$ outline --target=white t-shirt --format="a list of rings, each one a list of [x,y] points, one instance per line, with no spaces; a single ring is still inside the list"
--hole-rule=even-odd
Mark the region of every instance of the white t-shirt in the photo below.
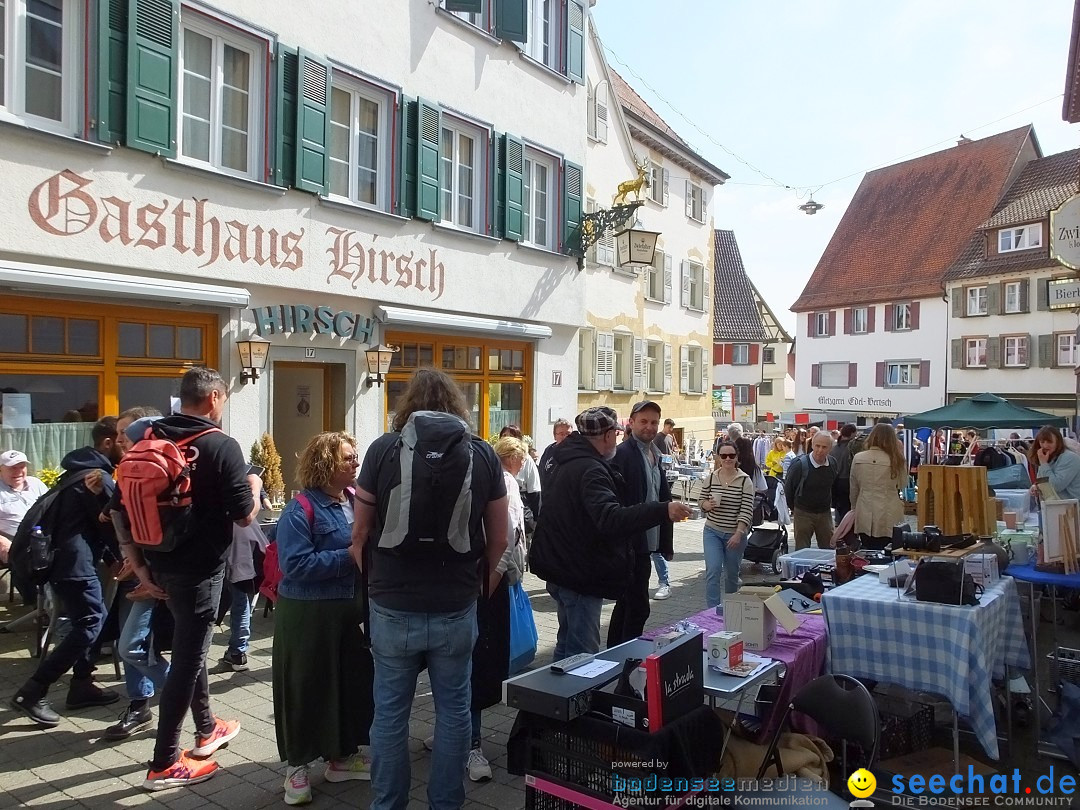
[[[34,502],[48,491],[48,487],[40,480],[32,476],[27,476],[25,480],[25,489],[16,491],[0,480],[0,533],[12,539],[20,523],[27,512]]]

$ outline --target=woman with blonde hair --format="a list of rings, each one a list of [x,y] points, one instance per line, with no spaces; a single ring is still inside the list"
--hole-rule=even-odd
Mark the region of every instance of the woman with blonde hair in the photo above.
[[[353,486],[359,464],[354,437],[344,432],[327,432],[312,437],[299,456],[297,482],[303,489],[284,509],[276,533],[279,565],[282,573],[275,609],[272,678],[275,724],[279,755],[288,765],[285,786],[285,803],[293,805],[311,802],[309,765],[320,758],[327,762],[325,778],[331,782],[370,778],[370,759],[360,748],[369,743],[369,730],[373,716],[373,661],[361,626],[367,619],[367,607],[358,564],[352,553]]]
[[[886,423],[879,423],[870,432],[864,444],[865,449],[853,456],[850,480],[851,505],[855,515],[854,531],[859,535],[863,547],[881,549],[891,542],[892,527],[903,520],[903,505],[898,492],[906,485],[908,472],[906,459],[893,427]]]

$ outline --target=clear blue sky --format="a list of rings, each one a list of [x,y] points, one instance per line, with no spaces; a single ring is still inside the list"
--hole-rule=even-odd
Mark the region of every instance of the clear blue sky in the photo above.
[[[1073,0],[899,0],[895,3],[837,0],[802,3],[784,0],[599,0],[592,10],[608,61],[685,140],[732,177],[716,191],[712,211],[716,228],[734,229],[748,272],[780,320],[791,330],[795,318],[788,308],[801,291],[866,171],[953,145],[961,133],[975,140],[1031,122],[1045,155],[1080,147],[1080,126],[1063,123],[1061,113]],[[813,197],[827,207],[812,218],[796,209],[805,199],[804,187],[822,187]],[[800,187],[800,193],[777,187],[726,152],[718,143],[783,184]]]

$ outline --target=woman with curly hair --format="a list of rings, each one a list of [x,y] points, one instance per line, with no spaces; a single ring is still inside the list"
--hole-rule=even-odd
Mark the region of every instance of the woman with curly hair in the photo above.
[[[293,805],[311,802],[309,767],[314,760],[326,759],[325,779],[332,782],[370,778],[370,759],[360,748],[369,744],[369,731],[373,716],[373,662],[361,624],[367,621],[367,609],[357,561],[351,552],[351,528],[353,521],[352,487],[359,464],[354,437],[344,432],[328,432],[315,435],[300,454],[296,480],[303,489],[282,512],[276,535],[279,565],[282,573],[275,610],[272,678],[276,734],[280,758],[288,763],[284,802]]]

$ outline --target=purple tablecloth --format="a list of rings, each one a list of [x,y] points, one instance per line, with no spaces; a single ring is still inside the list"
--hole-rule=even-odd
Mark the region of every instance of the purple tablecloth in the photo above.
[[[779,660],[785,664],[786,671],[781,692],[768,718],[763,718],[763,727],[759,739],[771,734],[795,692],[804,685],[822,673],[828,646],[824,618],[818,614],[801,614],[801,626],[791,635],[779,625],[773,644],[761,652],[755,650],[755,654]],[[703,645],[707,646],[707,636],[724,628],[724,617],[709,609],[684,619],[703,630]],[[661,634],[675,629],[675,623],[645,633],[642,637],[650,640]],[[795,725],[811,732],[806,721]]]

